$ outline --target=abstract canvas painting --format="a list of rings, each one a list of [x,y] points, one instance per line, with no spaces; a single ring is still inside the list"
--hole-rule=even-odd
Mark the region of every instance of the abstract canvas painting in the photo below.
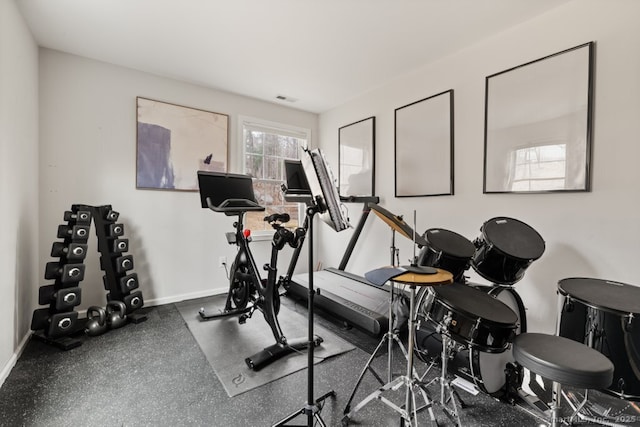
[[[194,191],[198,189],[197,170],[227,172],[228,115],[137,97],[137,168],[136,187],[140,188]]]

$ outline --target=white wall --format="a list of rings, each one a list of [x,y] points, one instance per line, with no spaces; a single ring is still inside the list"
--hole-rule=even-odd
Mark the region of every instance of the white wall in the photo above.
[[[528,308],[529,330],[553,332],[555,328],[557,283],[561,278],[582,276],[616,280],[633,284],[640,283],[634,267],[640,256],[640,224],[638,186],[640,171],[637,163],[640,156],[640,55],[640,27],[636,24],[640,11],[640,2],[633,0],[577,0],[416,71],[334,109],[320,115],[320,145],[337,172],[337,128],[370,116],[376,116],[376,187],[382,205],[393,213],[405,215],[406,223],[413,224],[413,210],[417,211],[417,231],[421,233],[432,227],[445,228],[462,234],[472,241],[480,235],[480,228],[485,221],[498,216],[514,217],[529,224],[541,234],[547,243],[544,255],[529,268],[523,280],[515,286]],[[483,194],[484,77],[589,41],[596,41],[595,97],[592,169],[592,191],[587,193],[541,194]],[[449,89],[455,90],[455,195],[417,198],[394,198],[394,109]],[[371,214],[347,270],[360,274],[379,266],[388,265],[391,231]],[[337,234],[324,227],[317,227],[320,244],[318,259],[326,265],[337,265],[341,256],[332,248],[346,244],[350,232]],[[407,263],[412,254],[411,242],[399,238],[400,263]],[[469,273],[473,282],[487,283],[470,268]],[[351,205],[352,219],[356,222],[359,206]],[[439,159],[423,158],[425,168]]]
[[[74,203],[109,204],[121,212],[146,301],[160,303],[226,290],[225,271],[217,267],[218,256],[233,257],[234,248],[226,244],[223,234],[231,228],[232,219],[200,209],[197,193],[135,190],[135,97],[140,96],[230,114],[231,168],[239,170],[236,128],[237,115],[245,115],[311,129],[337,172],[337,128],[375,114],[377,121],[377,187],[383,206],[411,221],[414,208],[417,212],[417,231],[439,226],[475,239],[483,222],[500,214],[517,218],[535,227],[546,240],[547,250],[516,287],[526,302],[531,330],[552,331],[555,320],[555,292],[558,279],[573,276],[601,277],[632,283],[637,282],[632,267],[640,254],[640,235],[635,188],[640,172],[637,167],[640,102],[640,30],[634,20],[640,13],[640,3],[633,0],[578,0],[401,78],[320,116],[303,112],[45,49],[39,52],[13,2],[0,2],[0,205],[0,266],[4,272],[0,287],[0,321],[3,326],[0,338],[0,380],[7,374],[22,339],[28,334],[31,313],[37,304],[37,288],[44,283],[42,276],[62,213]],[[593,148],[593,191],[588,193],[516,195],[482,195],[484,84],[486,75],[592,40],[596,42],[596,94]],[[455,90],[455,196],[394,199],[393,154],[393,109],[451,88]],[[390,229],[371,215],[347,269],[360,274],[389,262]],[[337,266],[350,232],[336,234],[322,224],[316,227],[320,249],[316,258],[327,266]],[[105,303],[96,251],[89,252],[82,306]],[[403,264],[412,256],[411,242],[397,238]],[[255,242],[258,250],[258,263],[267,262],[268,242]],[[352,221],[356,224],[361,206],[350,205]],[[306,251],[298,264],[302,272],[307,266]],[[472,281],[483,282],[472,270]],[[438,159],[424,159],[425,167]],[[97,247],[93,235],[89,248]]]
[[[16,6],[13,1],[0,1],[0,273],[0,371],[0,385],[4,381],[15,361],[30,328],[31,312],[37,303],[38,271],[38,182],[38,49]]]
[[[219,256],[226,256],[230,265],[236,248],[227,244],[224,233],[232,230],[233,219],[201,208],[198,192],[136,190],[136,96],[227,114],[230,118],[229,150],[231,171],[240,172],[237,127],[237,116],[243,115],[311,129],[313,139],[317,132],[317,115],[156,76],[47,49],[40,49],[40,231],[40,265],[51,260],[49,253],[64,212],[74,203],[94,205],[111,204],[120,214],[120,222],[125,223],[125,237],[130,238],[130,253],[134,256],[135,271],[139,275],[143,296],[148,303],[157,304],[227,291],[228,284],[224,269],[218,267]],[[83,303],[80,308],[93,304],[104,304],[105,300],[95,235],[92,230],[89,245],[85,280],[80,284],[83,290]],[[253,243],[257,263],[261,265],[269,261],[270,241]],[[283,268],[289,259],[290,250],[284,250],[280,257]],[[306,269],[306,249],[297,265]]]

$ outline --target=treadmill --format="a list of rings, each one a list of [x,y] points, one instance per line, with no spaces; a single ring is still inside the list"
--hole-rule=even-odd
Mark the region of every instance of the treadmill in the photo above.
[[[378,336],[385,332],[388,328],[389,286],[377,287],[361,276],[344,271],[369,214],[371,210],[368,203],[377,203],[380,199],[374,196],[358,197],[340,197],[340,202],[359,203],[364,203],[362,214],[348,245],[338,268],[328,268],[321,271],[313,272],[313,280],[315,293],[314,300],[314,306],[322,310],[324,315],[332,316],[361,329],[371,335]],[[304,202],[309,197],[310,191],[303,167],[299,161],[285,160],[285,172],[287,185],[283,187],[285,200],[293,202]],[[308,297],[309,281],[309,273],[289,274],[290,280],[282,282],[289,296],[306,301]]]
[[[388,327],[389,291],[387,287],[379,287],[372,284],[363,277],[335,268],[329,268],[313,273],[314,288],[316,292],[313,303],[324,312],[360,329],[373,336],[377,337],[386,332]],[[308,296],[308,273],[293,275],[290,280],[285,286],[289,294],[298,298],[306,300]]]
[[[376,204],[377,201],[368,199],[378,199],[371,197],[364,201],[365,205],[360,221],[349,243],[338,269],[330,268],[314,273],[314,288],[318,290],[314,300],[318,307],[348,323],[356,326],[374,336],[378,336],[388,331],[388,315],[390,286],[386,284],[381,287],[374,285],[363,277],[344,271],[348,261],[368,215],[372,211],[396,232],[413,241],[421,248],[428,245],[424,237],[416,234],[414,230],[405,223],[401,216],[397,216]],[[308,291],[308,273],[292,276],[287,288],[291,294],[305,299]]]

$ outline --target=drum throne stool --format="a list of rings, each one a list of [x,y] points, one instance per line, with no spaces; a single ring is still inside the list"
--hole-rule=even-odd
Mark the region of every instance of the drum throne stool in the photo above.
[[[581,343],[559,336],[537,333],[526,333],[517,335],[513,342],[513,354],[515,361],[525,368],[553,382],[551,413],[551,427],[558,427],[564,419],[560,417],[560,406],[563,385],[585,389],[585,398],[568,419],[570,424],[586,403],[589,389],[602,389],[607,387],[612,383],[614,368],[613,363],[605,356],[599,352]]]

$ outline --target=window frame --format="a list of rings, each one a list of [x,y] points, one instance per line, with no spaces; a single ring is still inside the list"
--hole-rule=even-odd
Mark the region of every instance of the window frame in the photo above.
[[[240,165],[239,169],[243,175],[247,173],[246,168],[244,132],[246,127],[253,128],[257,130],[269,131],[302,139],[306,139],[306,146],[300,145],[299,150],[300,158],[302,155],[302,150],[311,146],[312,129],[248,116],[239,115],[237,125],[238,156]],[[254,240],[270,240],[273,234],[272,230],[252,230],[252,236]],[[303,224],[305,211],[304,204],[298,202],[298,209],[299,223]]]

